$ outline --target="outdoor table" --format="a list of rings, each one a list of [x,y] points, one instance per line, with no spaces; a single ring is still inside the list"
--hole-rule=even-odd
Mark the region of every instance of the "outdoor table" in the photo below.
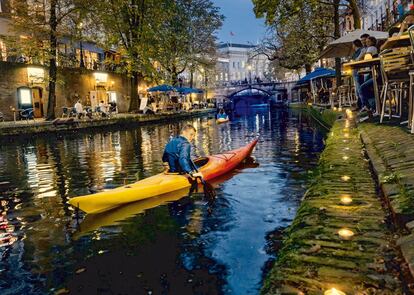
[[[374,91],[376,106],[376,113],[379,114],[381,113],[381,101],[379,95],[377,79],[377,67],[380,63],[380,58],[378,57],[376,58],[375,58],[364,60],[345,63],[343,65],[344,69],[350,68],[351,69],[355,69],[370,68],[373,80],[374,87]]]
[[[410,40],[410,38],[408,34],[404,34],[400,36],[396,36],[388,38],[385,43],[380,47],[381,51],[388,49],[390,49],[400,47],[407,47],[411,45]]]

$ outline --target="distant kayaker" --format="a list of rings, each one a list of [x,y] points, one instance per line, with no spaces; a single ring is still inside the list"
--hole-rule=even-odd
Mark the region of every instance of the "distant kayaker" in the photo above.
[[[170,140],[166,145],[162,159],[164,164],[164,166],[169,173],[176,173],[187,174],[194,178],[203,178],[202,173],[198,172],[191,159],[191,145],[190,143],[194,138],[196,134],[196,129],[191,125],[185,125],[181,130],[180,135]]]
[[[217,115],[217,119],[223,119],[227,120],[228,119],[228,115],[225,113],[224,109],[220,109],[219,113]]]

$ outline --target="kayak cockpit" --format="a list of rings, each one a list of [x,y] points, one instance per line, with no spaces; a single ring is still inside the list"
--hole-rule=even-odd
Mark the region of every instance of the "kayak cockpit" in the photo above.
[[[198,169],[204,166],[208,163],[210,159],[207,157],[202,157],[200,158],[199,158],[193,161],[197,168]]]

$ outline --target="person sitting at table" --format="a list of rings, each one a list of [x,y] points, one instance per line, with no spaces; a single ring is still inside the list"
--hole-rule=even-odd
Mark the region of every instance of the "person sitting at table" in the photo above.
[[[107,115],[106,105],[105,105],[103,100],[101,100],[98,106],[99,108],[99,112],[101,113],[102,117],[106,117]]]
[[[365,58],[368,53],[369,55],[370,53],[371,57],[375,57],[378,55],[377,40],[375,37],[371,36],[367,38],[367,43],[366,41],[367,47],[367,48],[365,52],[364,57]]]
[[[357,69],[353,69],[352,72],[353,79],[356,91],[357,100],[357,104],[358,108],[361,108],[360,89],[361,85],[361,78],[359,74],[358,75],[359,70]],[[354,52],[352,56],[352,60],[357,60],[360,55],[362,50],[363,50],[363,45],[361,41],[362,40],[357,39],[353,41],[353,48]]]
[[[393,37],[399,35],[400,29],[401,28],[396,27],[392,27],[388,32],[389,37]]]
[[[369,35],[365,33],[360,36],[360,40],[362,44],[362,48],[361,48],[359,56],[354,60],[363,60],[368,46],[367,45],[368,38],[370,37]]]
[[[78,119],[80,119],[84,116],[84,112],[83,107],[80,101],[81,100],[77,100],[77,101],[74,106]]]
[[[405,16],[401,24],[398,36],[402,35],[410,26],[414,24],[414,5],[412,5],[411,4],[410,9]]]

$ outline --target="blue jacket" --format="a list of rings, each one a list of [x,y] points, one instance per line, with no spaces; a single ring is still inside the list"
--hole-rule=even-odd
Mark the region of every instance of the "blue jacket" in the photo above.
[[[163,162],[168,162],[170,168],[169,172],[174,173],[178,172],[181,173],[188,173],[194,170],[193,165],[191,159],[191,146],[189,141],[185,138],[181,136],[177,136],[167,143],[165,148],[164,153],[162,158]]]

